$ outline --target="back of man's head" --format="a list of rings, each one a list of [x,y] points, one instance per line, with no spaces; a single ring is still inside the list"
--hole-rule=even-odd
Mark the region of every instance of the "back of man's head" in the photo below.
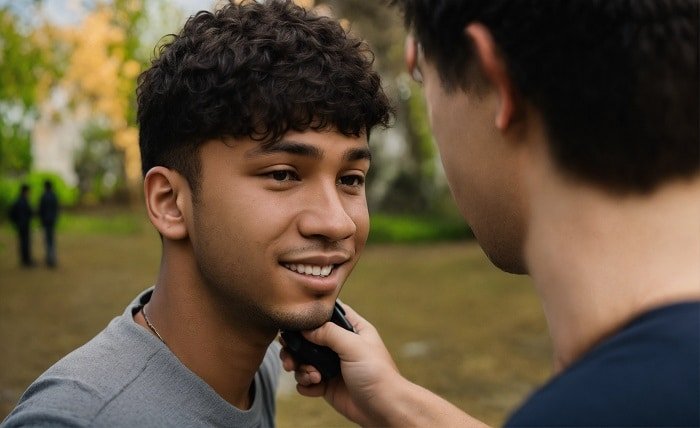
[[[615,193],[647,193],[669,180],[694,177],[700,171],[698,57],[698,0],[396,0],[404,10],[406,22],[422,45],[426,58],[437,66],[441,79],[448,90],[479,90],[473,48],[465,32],[468,23],[479,22],[489,29],[504,60],[518,93],[542,113],[553,157],[564,172]]]
[[[176,169],[186,177],[193,188],[197,189],[198,167],[197,146],[203,141],[227,136],[237,138],[251,137],[265,144],[277,141],[288,131],[323,130],[334,129],[346,135],[361,136],[377,125],[387,125],[390,117],[389,102],[380,85],[380,77],[371,69],[373,57],[365,44],[349,35],[332,19],[317,16],[288,1],[246,2],[238,4],[232,1],[214,13],[202,11],[188,20],[181,32],[160,48],[160,54],[139,78],[138,97],[138,118],[140,126],[140,144],[144,175],[152,166],[160,165]]]

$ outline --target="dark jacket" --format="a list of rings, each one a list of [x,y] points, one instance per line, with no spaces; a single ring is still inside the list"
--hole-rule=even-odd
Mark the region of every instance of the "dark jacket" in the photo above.
[[[21,196],[11,205],[9,212],[9,218],[16,228],[21,230],[29,228],[31,219],[33,212],[27,198],[22,196]]]
[[[39,211],[39,215],[41,223],[46,227],[50,227],[54,226],[57,220],[59,211],[58,201],[56,196],[53,191],[45,191],[42,195],[40,200]]]

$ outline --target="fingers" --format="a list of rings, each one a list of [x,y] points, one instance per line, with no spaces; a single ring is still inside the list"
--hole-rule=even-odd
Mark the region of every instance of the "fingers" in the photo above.
[[[330,347],[344,360],[353,360],[353,350],[358,348],[352,344],[359,339],[358,335],[339,326],[330,322],[328,322],[314,330],[302,332],[303,336],[308,340],[319,345]]]
[[[367,352],[367,345],[384,347],[383,343],[376,330],[373,325],[356,312],[353,308],[343,303],[341,303],[346,313],[346,318],[353,326],[355,333],[346,330],[330,322],[328,322],[315,330],[302,332],[305,338],[316,344],[329,347],[339,354],[342,361],[349,362],[363,360],[363,354]]]
[[[314,367],[310,365],[298,365],[293,358],[291,354],[282,348],[279,354],[282,364],[284,370],[289,372],[294,371],[297,384],[306,387],[310,387],[322,383],[322,377],[319,371]]]
[[[312,386],[321,383],[322,379],[321,375],[315,367],[308,365],[301,365],[295,372],[295,379],[299,385],[306,386]]]
[[[319,384],[310,386],[306,386],[299,384],[297,384],[296,388],[298,392],[302,395],[309,397],[319,397],[324,396],[325,392],[325,384]]]
[[[341,367],[344,379],[347,375],[354,385],[360,384],[366,387],[369,384],[377,383],[390,374],[398,371],[394,362],[373,325],[367,321],[348,305],[342,304],[346,312],[346,317],[355,329],[356,333],[347,330],[331,322],[326,323],[314,330],[301,332],[306,339],[316,344],[329,347],[337,353],[341,360]],[[284,347],[280,352],[283,367],[287,371],[294,371],[298,389],[301,394],[309,396],[316,396],[323,395],[324,391],[335,390],[333,383],[324,382],[319,371],[311,365],[299,365]]]
[[[282,362],[282,366],[284,370],[288,372],[296,369],[296,364],[293,358],[289,352],[288,353],[284,347],[283,346],[280,351],[279,355]]]

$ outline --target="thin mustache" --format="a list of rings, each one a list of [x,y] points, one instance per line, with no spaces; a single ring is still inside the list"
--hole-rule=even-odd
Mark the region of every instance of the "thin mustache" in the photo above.
[[[318,253],[337,252],[342,254],[348,258],[352,258],[354,256],[354,252],[347,249],[337,242],[331,242],[327,243],[320,243],[288,250],[283,253],[284,257],[306,256],[310,253]]]

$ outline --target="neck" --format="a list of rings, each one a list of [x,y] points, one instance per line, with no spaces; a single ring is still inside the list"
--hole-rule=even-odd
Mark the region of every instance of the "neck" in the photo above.
[[[556,370],[565,368],[584,353],[638,315],[653,308],[681,301],[700,300],[700,186],[700,176],[691,181],[668,184],[647,196],[614,197],[586,186],[577,186],[553,174],[533,174],[531,186],[538,191],[532,195],[525,255],[529,270],[542,301],[553,342]]]
[[[165,249],[160,273],[147,310],[148,318],[170,349],[184,365],[207,383],[225,400],[240,409],[248,409],[252,403],[251,390],[255,375],[269,345],[278,332],[263,330],[247,324],[235,314],[226,313],[227,309],[194,272],[198,272],[190,258],[181,256],[186,249],[176,248],[182,244],[167,243],[171,248]],[[135,319],[140,325],[147,326],[140,312]]]

